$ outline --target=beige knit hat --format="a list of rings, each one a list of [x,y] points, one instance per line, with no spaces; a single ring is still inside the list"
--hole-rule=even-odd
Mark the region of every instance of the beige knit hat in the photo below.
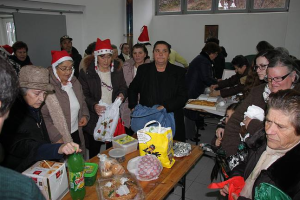
[[[31,65],[27,65],[27,66],[22,67],[19,74],[19,79],[20,87],[24,87],[25,88],[41,90],[46,91],[53,91],[54,89],[53,85],[49,83],[49,71],[45,68],[38,66]]]

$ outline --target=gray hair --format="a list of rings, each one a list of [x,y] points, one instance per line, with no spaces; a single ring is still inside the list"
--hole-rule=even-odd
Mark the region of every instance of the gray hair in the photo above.
[[[19,87],[19,92],[21,96],[26,96],[27,94],[28,88],[22,87],[20,89]]]

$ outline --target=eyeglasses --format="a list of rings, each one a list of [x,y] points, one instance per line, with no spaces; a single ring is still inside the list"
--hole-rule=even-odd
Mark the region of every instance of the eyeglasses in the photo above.
[[[58,67],[61,71],[65,72],[70,71],[72,72],[74,69],[74,67],[70,68],[71,69],[65,68],[61,68],[57,66],[57,69]]]
[[[282,81],[292,73],[290,71],[289,73],[281,77],[277,77],[271,78],[266,77],[265,76],[264,81],[269,82],[275,81],[276,82],[281,82]]]
[[[268,64],[263,64],[259,65],[256,65],[254,66],[254,70],[257,71],[257,69],[262,70],[266,70],[268,66]]]

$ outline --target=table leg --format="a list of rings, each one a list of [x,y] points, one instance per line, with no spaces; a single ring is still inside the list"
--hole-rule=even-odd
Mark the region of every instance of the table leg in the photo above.
[[[185,200],[185,194],[186,180],[186,175],[185,175],[181,178],[180,182],[179,182],[182,188],[182,198],[180,199]]]

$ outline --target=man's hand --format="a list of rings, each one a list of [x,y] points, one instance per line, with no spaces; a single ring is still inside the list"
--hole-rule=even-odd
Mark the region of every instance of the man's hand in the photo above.
[[[218,90],[212,90],[209,94],[209,96],[214,97],[220,96],[220,91]]]
[[[73,142],[68,142],[70,143],[62,144],[60,147],[58,151],[59,154],[67,154],[65,155],[73,154],[75,152],[77,153],[82,151],[79,147],[79,145]]]
[[[218,128],[216,131],[216,137],[219,138],[223,138],[224,130],[224,128]]]
[[[217,89],[218,85],[216,83],[215,85],[211,85],[210,88],[211,91],[215,90],[216,87]]]
[[[165,107],[163,106],[159,106],[158,105],[157,110],[161,110]]]
[[[100,117],[102,113],[103,114],[105,112],[106,108],[105,106],[101,106],[97,104],[95,104],[94,109],[96,113],[97,113]]]
[[[78,126],[81,127],[86,126],[86,125],[88,121],[86,116],[82,116],[82,117],[78,123]]]

